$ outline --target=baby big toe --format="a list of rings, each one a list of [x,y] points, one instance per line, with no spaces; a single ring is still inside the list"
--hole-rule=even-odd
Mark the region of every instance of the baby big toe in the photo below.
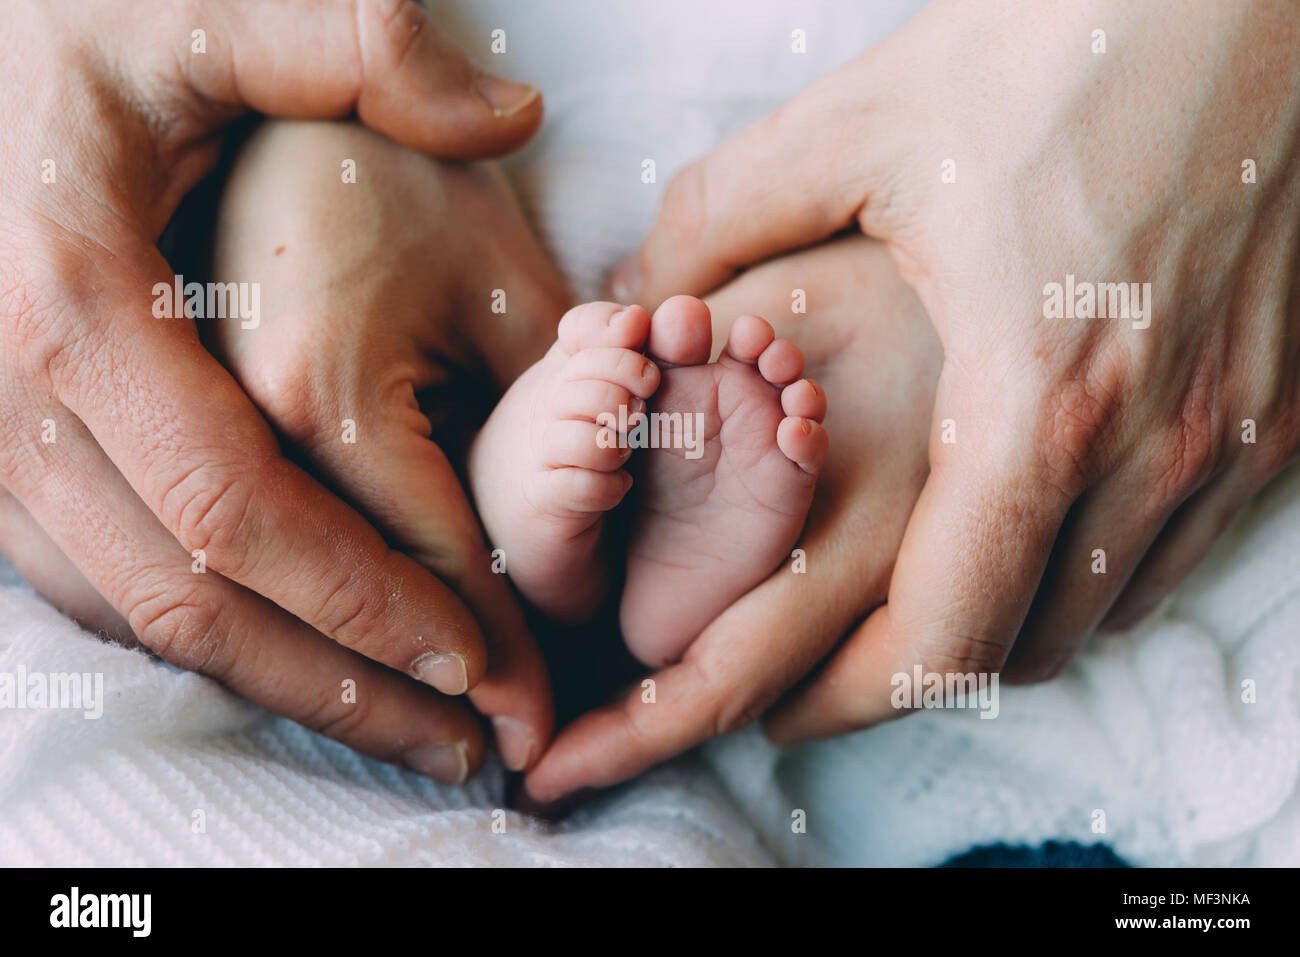
[[[666,300],[656,311],[652,319],[648,340],[648,351],[656,359],[672,365],[700,365],[708,362],[712,351],[712,321],[708,307],[704,302],[692,296],[678,295]]]

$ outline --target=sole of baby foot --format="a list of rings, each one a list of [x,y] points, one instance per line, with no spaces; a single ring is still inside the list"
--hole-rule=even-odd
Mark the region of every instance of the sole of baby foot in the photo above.
[[[641,454],[625,586],[620,605],[620,626],[630,651],[652,668],[678,660],[695,637],[738,598],[771,574],[790,555],[803,527],[829,440],[821,424],[827,409],[826,395],[814,380],[802,378],[803,354],[789,341],[777,338],[770,324],[756,316],[741,316],[732,324],[726,348],[717,362],[710,363],[711,321],[707,306],[693,297],[673,297],[661,306],[651,321],[647,352],[660,368],[662,379],[645,422],[645,441],[652,446]],[[627,436],[634,450],[639,443],[635,430]]]

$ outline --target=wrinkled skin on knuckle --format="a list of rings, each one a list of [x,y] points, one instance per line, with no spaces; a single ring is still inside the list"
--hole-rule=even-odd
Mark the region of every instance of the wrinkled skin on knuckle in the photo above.
[[[1008,657],[1014,637],[1005,642],[985,636],[957,632],[945,620],[925,630],[931,636],[916,645],[917,661],[926,670],[943,674],[994,673],[1000,672]],[[996,601],[997,595],[977,595],[972,600]]]
[[[420,42],[432,42],[436,48],[439,72],[445,77],[451,73],[462,85],[468,87],[473,70],[468,61],[439,31],[421,5],[411,0],[347,0],[353,5],[360,59],[359,69],[362,77],[382,72],[392,74],[399,70]],[[364,83],[357,109],[365,111]]]
[[[1117,362],[1081,364],[1052,380],[1044,391],[1036,411],[1037,441],[1045,480],[1069,499],[1076,498],[1098,478],[1105,465],[1104,459],[1115,445],[1121,416],[1128,400],[1127,371]]]
[[[1181,502],[1204,484],[1214,473],[1221,459],[1224,440],[1223,414],[1216,397],[1218,384],[1198,374],[1193,379],[1176,407],[1169,426],[1156,432],[1156,444],[1152,453],[1152,473],[1147,485],[1156,502],[1162,505]]]
[[[143,645],[168,662],[185,670],[206,674],[219,679],[230,671],[231,651],[228,645],[229,632],[220,607],[211,591],[201,586],[164,581],[159,591],[141,596],[129,596],[126,600],[126,620]]]
[[[340,694],[322,694],[318,708],[296,719],[302,724],[332,739],[346,741],[355,740],[369,724],[373,705],[371,695],[357,694],[354,701],[344,702]],[[402,754],[401,742],[393,742],[389,747],[378,751],[371,749],[370,753],[382,760],[397,760]]]
[[[260,469],[250,464],[234,468],[200,465],[184,469],[161,495],[160,517],[188,552],[203,550],[208,565],[230,577],[242,578],[255,552],[254,545],[261,540],[261,530],[251,527],[253,507],[260,486],[275,485],[270,466]]]

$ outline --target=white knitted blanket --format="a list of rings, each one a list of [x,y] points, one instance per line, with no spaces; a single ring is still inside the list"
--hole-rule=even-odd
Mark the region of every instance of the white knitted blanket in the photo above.
[[[531,864],[750,865],[819,862],[929,865],[980,842],[1106,841],[1137,864],[1300,864],[1300,469],[1294,469],[1252,507],[1156,624],[1090,648],[1059,682],[1029,689],[1002,688],[1000,717],[982,722],[969,712],[928,712],[867,732],[778,756],[753,730],[731,737],[604,797],[558,825],[544,825],[503,809],[502,775],[495,765],[463,789],[450,789],[367,759],[235,699],[210,682],[92,639],[0,570],[0,682],[5,674],[102,673],[103,716],[87,720],[81,710],[0,709],[0,864]],[[919,0],[788,2],[773,0],[666,0],[633,5],[581,0],[542,4],[481,0],[472,4],[434,3],[435,15],[482,63],[544,86],[549,118],[536,143],[508,165],[535,223],[581,295],[594,296],[603,275],[642,235],[673,169],[891,31],[919,5]],[[492,29],[506,30],[507,52],[498,59],[488,52]],[[644,159],[656,160],[657,183],[641,183]],[[807,54],[792,52],[794,30],[803,30]],[[1242,702],[1246,680],[1254,682],[1253,704]]]

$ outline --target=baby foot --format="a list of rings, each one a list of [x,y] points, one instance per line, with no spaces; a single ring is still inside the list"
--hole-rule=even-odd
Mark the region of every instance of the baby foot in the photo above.
[[[659,369],[642,354],[652,322],[643,308],[597,301],[573,308],[560,321],[556,343],[510,387],[472,444],[468,461],[469,482],[483,523],[494,549],[503,549],[506,571],[527,600],[550,617],[569,623],[594,613],[607,587],[609,563],[601,550],[604,513],[618,504],[633,482],[624,467],[631,453],[615,432],[600,423],[640,412],[660,382]]]
[[[724,353],[716,363],[709,363],[712,339],[710,310],[696,298],[679,296],[665,302],[656,312],[649,332],[648,353],[660,366],[662,381],[652,404],[662,437],[677,421],[661,417],[681,412],[681,442],[643,451],[638,480],[639,489],[620,611],[620,625],[630,651],[653,668],[679,659],[692,640],[720,613],[767,576],[789,555],[804,525],[829,439],[821,424],[827,410],[826,395],[813,380],[801,378],[804,356],[792,342],[776,338],[772,326],[756,316],[742,316],[734,321]]]

